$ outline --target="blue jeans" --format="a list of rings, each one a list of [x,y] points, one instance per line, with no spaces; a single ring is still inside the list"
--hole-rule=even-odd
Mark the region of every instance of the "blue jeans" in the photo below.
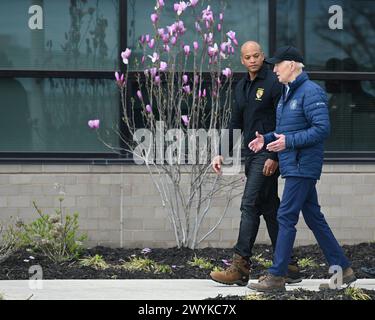
[[[263,175],[264,164],[269,157],[269,152],[263,152],[245,158],[245,173],[247,178],[244,192],[241,204],[241,218],[239,234],[237,243],[234,248],[234,252],[243,257],[248,258],[252,256],[252,250],[259,228],[260,220],[260,216],[263,215],[273,247],[275,248],[278,233],[277,212],[280,202],[278,195],[278,183],[279,169],[276,173],[269,177]]]
[[[301,210],[305,221],[307,225],[312,231],[330,266],[335,265],[341,266],[343,270],[351,265],[345,256],[342,249],[338,243],[324,217],[320,210],[316,188],[316,180],[314,179],[295,177],[287,177],[285,180],[285,185],[281,203],[277,214],[277,218],[279,223],[279,231],[274,256],[273,265],[269,270],[270,273],[277,276],[286,276],[296,234],[296,225],[298,221]]]

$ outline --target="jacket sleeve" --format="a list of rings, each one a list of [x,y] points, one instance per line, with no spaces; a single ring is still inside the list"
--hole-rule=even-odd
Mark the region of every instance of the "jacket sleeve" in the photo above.
[[[282,91],[282,84],[276,80],[272,88],[272,102],[274,110],[275,115],[276,115],[277,109],[278,104],[281,97]],[[276,152],[271,152],[269,155],[269,159],[276,161],[278,161],[278,153]],[[272,137],[270,136],[273,140],[265,144],[265,146],[276,139],[273,138],[274,136],[272,132]],[[266,142],[266,138],[265,141]]]
[[[321,88],[309,91],[305,96],[303,102],[303,108],[305,116],[310,125],[310,128],[286,136],[286,148],[292,149],[305,148],[320,143],[328,137],[330,132],[330,124],[327,103],[327,96]]]
[[[233,150],[234,147],[233,142],[233,130],[236,129],[240,129],[242,134],[243,130],[243,113],[238,102],[237,98],[235,96],[234,101],[234,103],[232,108],[230,121],[224,136],[226,139],[226,135],[229,134],[229,154],[231,154]],[[229,155],[227,154],[222,154],[224,150],[222,150],[221,145],[221,140],[220,138],[219,151],[219,155],[223,155],[225,157]]]

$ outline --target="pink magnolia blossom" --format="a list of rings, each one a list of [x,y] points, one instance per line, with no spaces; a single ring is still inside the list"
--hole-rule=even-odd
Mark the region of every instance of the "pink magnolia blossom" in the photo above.
[[[147,34],[145,36],[145,42],[149,43],[150,41],[150,36],[151,35]]]
[[[198,94],[200,98],[201,97],[206,97],[206,89],[203,89],[203,91],[199,90]]]
[[[168,66],[166,62],[162,61],[160,63],[160,68],[159,70],[163,72],[165,72],[167,70]]]
[[[199,77],[200,76],[196,75],[195,74],[194,79],[195,84],[198,84],[199,82]]]
[[[219,16],[220,21],[223,21],[224,17],[224,14],[222,13],[220,13]]]
[[[174,46],[177,42],[177,38],[173,36],[171,39],[170,43]]]
[[[153,112],[152,111],[152,107],[148,104],[147,106],[146,104],[146,111],[149,113]]]
[[[153,37],[148,44],[149,48],[152,49],[153,49],[155,44],[155,40]]]
[[[202,20],[206,22],[206,27],[209,28],[211,24],[214,20],[213,13],[210,6],[208,6],[207,9],[203,10],[202,13]]]
[[[188,4],[184,1],[180,1],[179,3],[175,3],[174,6],[174,12],[175,10],[178,16],[180,16],[181,15],[183,11],[185,11],[188,6]]]
[[[169,41],[169,34],[163,34],[162,36],[162,40],[164,44],[167,44]]]
[[[181,118],[184,123],[185,126],[188,126],[190,121],[190,120],[189,116],[185,115],[182,115]]]
[[[190,0],[190,3],[192,7],[195,7],[197,4],[199,0]]]
[[[154,81],[155,84],[158,85],[160,84],[161,80],[160,76],[155,76]]]
[[[222,73],[225,77],[230,78],[232,75],[232,71],[231,69],[227,67],[228,68],[225,68],[222,72]]]
[[[142,94],[140,90],[138,90],[137,93],[138,98],[141,100],[143,100]]]
[[[219,48],[218,50],[218,45],[215,43],[213,47],[210,46],[208,49],[208,54],[211,58],[218,54]]]
[[[121,87],[124,85],[124,74],[121,74],[121,77],[120,74],[117,72],[115,72],[115,76],[117,84]]]
[[[158,14],[154,13],[150,16],[152,22],[154,23],[152,24],[156,24],[156,22],[157,22],[159,18]]]
[[[165,0],[157,0],[157,9],[165,6],[164,1]]]
[[[157,68],[155,67],[154,67],[150,69],[150,74],[153,79],[156,75],[157,73]]]
[[[185,75],[183,75],[182,80],[183,80],[183,84],[186,84],[188,81],[188,77],[185,73]]]
[[[235,32],[231,31],[230,30],[227,34],[227,35],[233,42],[236,46],[238,46],[238,42],[235,36],[236,34]]]
[[[189,45],[185,45],[184,47],[184,51],[186,56],[189,55],[190,51],[190,46]]]
[[[191,90],[190,85],[185,85],[187,86],[183,86],[183,89],[185,93],[190,94],[191,92]]]
[[[121,56],[123,60],[123,62],[126,66],[129,62],[129,60],[128,60],[131,55],[131,53],[132,51],[128,48],[127,47],[125,51],[121,53]]]
[[[100,125],[100,120],[98,119],[94,119],[96,120],[89,120],[88,122],[88,126],[92,129],[99,129]]]
[[[156,52],[154,52],[152,56],[150,55],[147,56],[150,58],[153,63],[154,63],[159,60],[159,54]]]
[[[196,52],[199,48],[199,45],[197,41],[194,41],[193,43],[193,47]]]
[[[165,30],[164,28],[159,28],[157,31],[159,36],[162,37],[163,37]]]
[[[164,44],[166,45],[163,45],[164,51],[169,53],[170,52],[170,48],[168,44]]]
[[[217,26],[218,31],[220,32],[222,28],[222,25],[219,23]]]

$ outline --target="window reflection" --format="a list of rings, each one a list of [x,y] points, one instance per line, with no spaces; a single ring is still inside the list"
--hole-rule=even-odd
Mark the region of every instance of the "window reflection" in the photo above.
[[[92,119],[101,119],[100,133],[106,142],[117,148],[119,139],[112,129],[117,129],[119,118],[118,91],[112,80],[57,79],[0,79],[0,96],[2,100],[0,107],[0,151],[17,151],[54,152],[111,152],[98,139],[96,133],[89,129],[87,122]]]
[[[308,70],[326,70],[326,64],[329,59],[336,58],[341,60],[347,58],[351,58],[356,63],[358,71],[373,71],[375,68],[375,1],[357,0],[277,0],[277,47],[288,44],[295,45],[305,52],[305,59]],[[333,14],[329,14],[329,8],[333,5],[340,5],[343,10],[343,30],[330,30],[328,23]],[[349,65],[339,64],[339,71],[351,71]]]
[[[0,61],[0,69],[35,70],[113,70],[118,68],[119,9],[118,0],[74,0],[66,1],[44,0],[14,0],[14,1],[0,1],[0,53],[5,54],[10,58],[7,62]],[[43,30],[31,30],[27,24],[32,15],[27,13],[31,4],[41,6],[43,10]]]
[[[319,81],[320,85],[326,90],[329,101],[329,108],[331,124],[331,135],[326,145],[327,151],[366,151],[375,149],[375,142],[373,138],[375,135],[375,81],[341,80],[328,80],[326,81]]]

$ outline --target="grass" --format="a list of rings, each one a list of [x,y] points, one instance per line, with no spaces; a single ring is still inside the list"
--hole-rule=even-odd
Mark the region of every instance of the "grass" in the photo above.
[[[344,294],[351,297],[354,300],[371,300],[371,297],[365,293],[363,291],[361,288],[353,287],[349,287],[345,289]]]
[[[313,258],[309,257],[307,258],[299,259],[297,263],[300,268],[318,268],[318,265]]]
[[[133,257],[130,261],[126,262],[125,262],[119,267],[126,270],[131,271],[141,271],[145,272],[162,273],[172,273],[172,269],[170,266],[156,263],[156,262],[151,259],[147,258],[143,258]]]
[[[79,264],[82,266],[89,267],[91,267],[97,270],[104,270],[109,268],[109,266],[105,261],[101,255],[96,254],[94,257],[89,257],[82,259],[79,260]]]

